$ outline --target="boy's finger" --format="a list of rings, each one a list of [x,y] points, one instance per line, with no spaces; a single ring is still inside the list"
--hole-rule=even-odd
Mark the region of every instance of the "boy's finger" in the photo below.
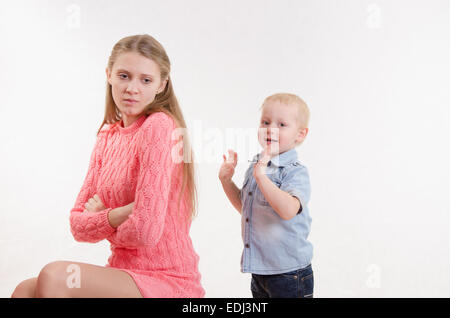
[[[232,163],[235,161],[237,153],[230,149],[228,150],[229,156],[229,162]]]
[[[228,150],[228,157],[227,161],[228,163],[232,163],[233,154],[232,150]]]
[[[259,161],[265,164],[270,160],[270,154],[267,148],[265,148]]]

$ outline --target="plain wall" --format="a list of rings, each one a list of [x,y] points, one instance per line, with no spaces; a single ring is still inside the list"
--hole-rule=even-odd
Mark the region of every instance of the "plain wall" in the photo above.
[[[260,1],[84,1],[2,1],[0,5],[0,90],[0,199],[0,297],[9,297],[18,283],[25,279],[36,276],[44,265],[54,260],[68,260],[105,265],[110,252],[108,241],[92,244],[74,242],[69,229],[69,214],[86,174],[96,132],[103,118],[106,82],[105,67],[113,45],[124,36],[145,33],[154,36],[165,48],[172,62],[172,80],[193,140],[199,193],[199,213],[192,225],[191,236],[200,260],[199,267],[207,297],[250,297],[250,274],[241,274],[239,265],[242,249],[240,217],[224,194],[217,176],[223,154],[230,148],[238,150],[239,162],[233,180],[241,187],[248,161],[258,150],[256,134],[260,105],[265,97],[276,92],[290,92],[300,95],[311,109],[310,132],[304,144],[297,149],[300,161],[309,169],[312,189],[310,205],[312,224],[310,239],[314,247],[315,297],[450,297],[450,236],[449,161],[448,138],[450,134],[450,1],[372,1],[358,0]],[[253,132],[244,137],[247,143],[242,146],[232,134],[240,129]]]

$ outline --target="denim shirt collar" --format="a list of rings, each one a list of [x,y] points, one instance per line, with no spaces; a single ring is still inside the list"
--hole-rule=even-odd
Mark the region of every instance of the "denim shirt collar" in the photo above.
[[[268,167],[272,164],[279,167],[283,167],[297,161],[297,153],[295,148],[289,150],[275,156],[268,162]],[[259,161],[260,157],[262,156],[262,152],[256,155],[253,159],[254,160]]]

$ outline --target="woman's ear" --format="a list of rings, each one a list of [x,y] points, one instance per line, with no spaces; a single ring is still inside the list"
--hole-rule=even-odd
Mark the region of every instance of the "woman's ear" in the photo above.
[[[108,83],[111,85],[112,85],[111,82],[110,77],[109,70],[107,67],[105,70],[107,78]]]
[[[168,81],[168,77],[164,80],[163,80],[158,90],[158,93],[160,93],[164,91]]]

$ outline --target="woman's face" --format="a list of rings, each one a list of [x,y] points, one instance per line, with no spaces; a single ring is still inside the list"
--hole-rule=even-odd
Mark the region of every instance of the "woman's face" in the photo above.
[[[127,52],[119,55],[111,71],[106,69],[107,80],[112,87],[112,93],[113,99],[120,111],[125,125],[129,125],[141,115],[146,106],[150,104],[154,99],[155,95],[163,91],[167,81],[162,81],[161,79],[159,66],[154,61],[135,52]]]

